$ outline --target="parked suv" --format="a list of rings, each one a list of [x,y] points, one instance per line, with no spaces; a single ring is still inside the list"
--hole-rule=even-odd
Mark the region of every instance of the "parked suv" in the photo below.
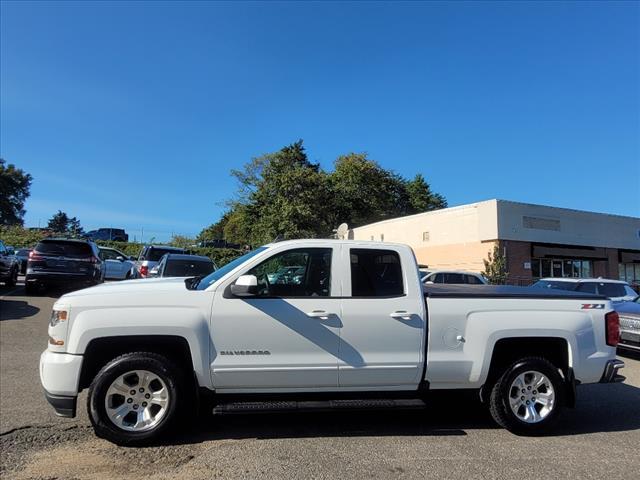
[[[138,258],[137,267],[140,275],[144,278],[150,275],[150,270],[157,265],[163,255],[168,253],[181,254],[187,254],[188,252],[184,249],[176,247],[152,245],[144,246]]]
[[[94,240],[116,241],[127,242],[129,238],[124,229],[110,228],[99,228],[99,229],[90,231],[85,233],[83,237],[96,241]]]
[[[19,262],[15,256],[10,252],[2,241],[0,241],[0,282],[4,282],[6,286],[12,287],[16,285],[18,277],[19,267]]]
[[[149,276],[160,277],[188,277],[205,276],[216,270],[216,265],[209,257],[203,256],[168,253],[163,256],[159,262],[150,272]]]
[[[533,284],[534,287],[565,290],[596,294],[604,296],[615,302],[633,300],[638,294],[624,281],[600,278],[565,278],[551,277],[549,278],[543,278]]]
[[[95,243],[86,240],[49,238],[39,242],[29,256],[25,281],[25,288],[28,295],[34,293],[40,288],[52,285],[79,286],[92,286],[104,281],[105,273],[105,263],[101,260],[99,250]]]

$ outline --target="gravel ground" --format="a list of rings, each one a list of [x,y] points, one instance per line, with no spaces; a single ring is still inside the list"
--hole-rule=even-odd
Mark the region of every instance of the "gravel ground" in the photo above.
[[[574,478],[636,478],[640,465],[640,356],[625,356],[627,381],[622,384],[580,386],[577,408],[565,411],[555,436],[535,438],[518,437],[496,427],[474,396],[466,394],[442,394],[435,396],[427,410],[398,412],[379,411],[326,413],[241,415],[209,418],[170,439],[168,444],[145,448],[121,448],[94,437],[84,409],[85,395],[80,398],[77,419],[59,419],[43,398],[38,377],[38,357],[46,345],[46,324],[56,293],[40,297],[25,297],[21,286],[12,291],[0,286],[0,477],[20,479],[122,479],[132,477],[167,479],[256,478],[423,478],[427,475],[440,478],[510,478],[514,476],[536,478],[570,476]]]

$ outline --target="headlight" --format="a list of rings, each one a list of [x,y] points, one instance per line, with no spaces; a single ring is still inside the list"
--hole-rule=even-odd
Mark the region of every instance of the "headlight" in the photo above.
[[[50,327],[54,327],[58,324],[63,321],[66,321],[68,318],[68,311],[66,310],[53,310],[51,314],[50,321]]]

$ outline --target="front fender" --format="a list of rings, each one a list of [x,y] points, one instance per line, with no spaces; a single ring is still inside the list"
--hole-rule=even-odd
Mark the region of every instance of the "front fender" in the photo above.
[[[84,354],[90,342],[99,338],[125,336],[169,335],[184,338],[189,345],[192,363],[199,385],[203,387],[212,388],[209,372],[209,366],[210,338],[208,330],[208,321],[198,308],[164,306],[160,307],[152,307],[146,306],[142,308],[124,308],[112,307],[85,310],[77,314],[70,329],[67,345],[67,352],[80,355]]]

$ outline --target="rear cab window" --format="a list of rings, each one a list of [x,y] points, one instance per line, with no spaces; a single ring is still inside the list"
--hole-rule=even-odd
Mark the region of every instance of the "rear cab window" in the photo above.
[[[403,274],[399,253],[393,250],[379,249],[364,249],[352,248],[350,251],[351,297],[383,297],[404,296],[404,289]]]
[[[622,297],[628,294],[625,292],[624,284],[614,283],[608,283],[602,282],[598,284],[598,293],[607,297]]]

